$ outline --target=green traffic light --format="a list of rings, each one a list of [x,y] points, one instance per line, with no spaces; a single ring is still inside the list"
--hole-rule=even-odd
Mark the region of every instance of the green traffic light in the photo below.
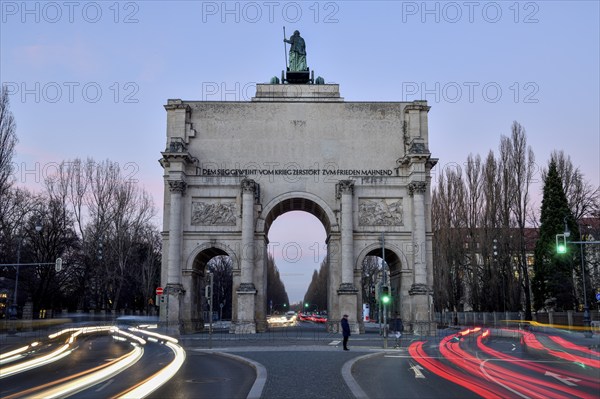
[[[382,298],[382,302],[385,304],[388,304],[390,301],[390,297],[386,295],[387,296],[383,296]]]
[[[557,247],[557,253],[561,254],[565,254],[567,251],[566,246],[563,244],[559,244]]]

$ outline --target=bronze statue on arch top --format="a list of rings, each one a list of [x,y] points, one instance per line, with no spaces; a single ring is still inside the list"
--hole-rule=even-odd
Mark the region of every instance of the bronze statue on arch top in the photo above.
[[[307,65],[306,54],[306,45],[304,40],[300,35],[300,31],[296,30],[288,40],[285,33],[285,27],[283,27],[284,38],[283,39],[284,43],[286,66],[286,70],[281,73],[281,81],[276,77],[271,78],[271,84],[287,83],[292,84],[325,84],[324,79],[321,77],[314,78],[314,71],[311,71]],[[288,57],[287,44],[290,43],[289,56],[289,64],[288,61]]]
[[[307,66],[306,57],[306,48],[304,39],[300,36],[300,32],[296,29],[288,41],[285,37],[285,26],[284,29],[284,42],[290,44],[289,57],[289,63],[287,69],[288,72],[304,72],[309,70]]]

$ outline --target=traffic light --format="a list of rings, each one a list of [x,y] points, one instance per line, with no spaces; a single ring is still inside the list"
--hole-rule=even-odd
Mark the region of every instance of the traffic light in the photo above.
[[[55,262],[55,270],[56,272],[60,272],[62,269],[62,260],[61,258],[57,258]]]
[[[381,296],[381,302],[384,304],[389,304],[391,300],[390,294],[389,291],[389,286],[384,286],[382,287]]]
[[[556,250],[558,254],[565,254],[567,251],[567,246],[566,235],[564,234],[557,234],[556,237]]]

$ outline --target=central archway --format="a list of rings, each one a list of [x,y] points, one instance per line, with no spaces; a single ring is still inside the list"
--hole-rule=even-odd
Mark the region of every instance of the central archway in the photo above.
[[[266,206],[262,213],[265,218],[259,218],[257,222],[256,231],[263,233],[265,251],[271,243],[269,239],[269,234],[274,223],[279,217],[290,212],[305,212],[315,217],[325,231],[324,247],[318,248],[325,251],[324,261],[328,263],[328,256],[330,252],[329,246],[331,235],[337,233],[337,222],[335,214],[323,200],[314,194],[303,192],[290,192],[275,198]],[[332,284],[329,278],[327,284],[327,308],[320,310],[325,310],[329,313],[332,305],[331,290]],[[259,307],[263,304],[268,305],[268,297],[261,298],[261,289],[257,295],[257,301],[259,301]],[[290,244],[286,242],[280,248],[283,252]],[[262,267],[266,268],[266,261]],[[320,261],[316,268],[320,268]]]

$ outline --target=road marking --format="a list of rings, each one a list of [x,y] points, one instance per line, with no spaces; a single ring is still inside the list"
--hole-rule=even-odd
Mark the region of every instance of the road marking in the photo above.
[[[337,345],[342,342],[339,340],[335,340],[331,342],[330,341],[329,345],[333,346],[335,345]]]
[[[413,362],[409,362],[409,364],[412,364],[410,368],[411,369],[412,369],[415,374],[415,378],[426,378],[421,371],[422,369],[423,371],[423,367],[417,364],[413,364]]]
[[[547,371],[546,370],[545,376],[550,376],[558,380],[567,385],[572,386],[576,386],[578,385],[573,382],[578,382],[582,380],[570,377],[562,377],[561,375]]]
[[[114,379],[110,379],[110,380],[106,382],[106,383],[102,385],[97,389],[94,391],[99,392],[109,385],[114,381]]]
[[[519,396],[525,399],[529,399],[531,398],[527,396],[512,388],[507,385],[500,382],[500,380],[493,377],[485,370],[485,366],[488,361],[494,361],[499,359],[486,359],[480,363],[480,369],[483,374],[491,381],[514,393]],[[504,361],[506,360],[500,359],[500,361]],[[521,361],[525,361],[527,360],[523,360]]]

